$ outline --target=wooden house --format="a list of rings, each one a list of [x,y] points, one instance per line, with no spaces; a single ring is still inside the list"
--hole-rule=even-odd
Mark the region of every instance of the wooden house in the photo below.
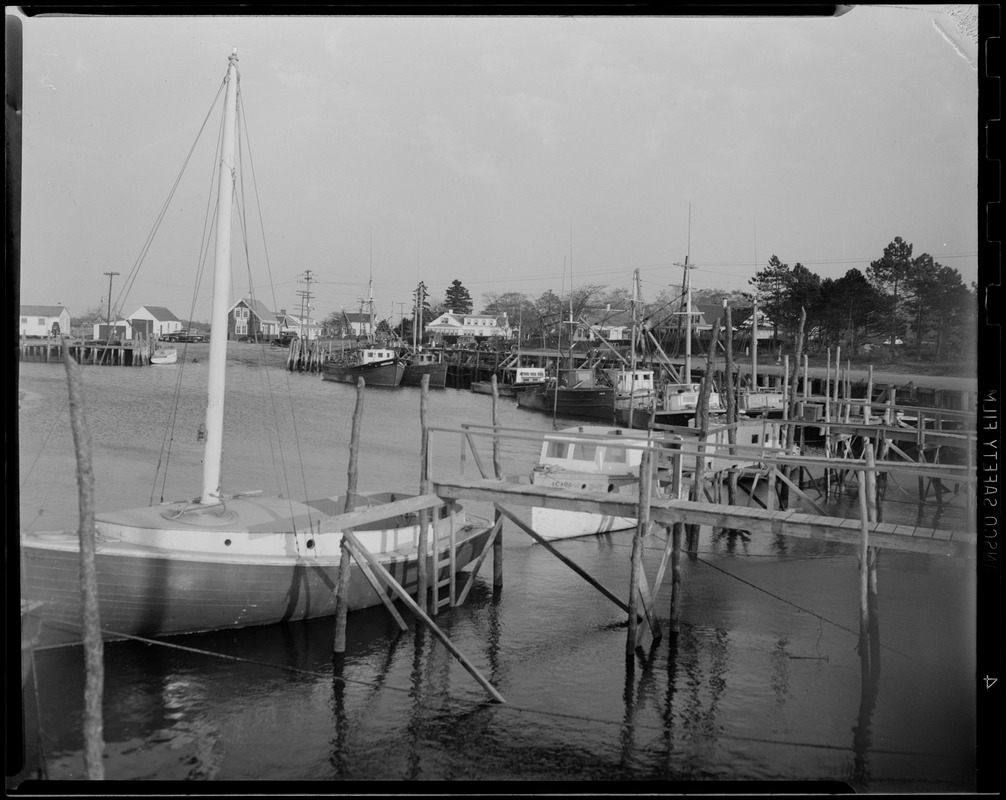
[[[52,335],[71,334],[71,320],[69,311],[61,305],[20,305],[20,311],[19,332],[21,336],[34,337],[47,337]]]

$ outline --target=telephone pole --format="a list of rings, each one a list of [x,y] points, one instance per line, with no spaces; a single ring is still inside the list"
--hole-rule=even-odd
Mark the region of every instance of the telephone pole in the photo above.
[[[105,275],[109,276],[109,289],[107,315],[109,328],[112,324],[112,307],[111,303],[112,291],[112,284],[113,276],[117,276],[121,273],[112,271],[103,273]]]
[[[311,270],[307,270],[302,276],[298,276],[298,282],[306,284],[306,289],[297,291],[298,295],[301,299],[301,340],[303,341],[305,337],[305,314],[310,315],[310,302],[312,298],[312,294],[310,290],[310,286],[313,279],[313,275]],[[310,328],[310,320],[308,317],[308,332]]]

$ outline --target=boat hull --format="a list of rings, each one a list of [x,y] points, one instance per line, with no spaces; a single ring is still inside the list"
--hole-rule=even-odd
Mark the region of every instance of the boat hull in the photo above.
[[[516,384],[510,383],[497,383],[497,394],[501,397],[516,397],[518,393],[542,387],[541,383],[534,382],[532,383]],[[491,381],[478,381],[472,383],[470,388],[473,393],[492,395],[492,385]]]
[[[341,533],[324,531],[316,519],[314,530],[245,533],[246,540],[230,530],[163,531],[153,546],[139,545],[115,534],[99,521],[99,539],[95,557],[100,619],[105,638],[151,637],[298,621],[331,615],[335,612],[335,591],[339,570]],[[42,624],[39,641],[42,645],[80,641],[81,605],[79,547],[76,532],[22,535],[23,593],[28,602],[36,601]],[[405,589],[414,595],[418,582],[417,526],[408,524],[401,528],[358,530],[356,536]],[[455,528],[455,569],[461,571],[477,558],[488,540],[490,528],[463,524]],[[382,601],[354,558],[350,566],[349,610],[378,606]],[[449,577],[449,517],[438,519],[439,580]],[[192,541],[210,539],[210,552],[196,552]],[[432,546],[427,555],[427,572],[432,582],[435,571]],[[182,546],[173,549],[163,545],[177,536],[183,538]],[[226,546],[229,540],[246,552],[233,555]],[[135,518],[149,510],[126,511]]]
[[[366,386],[398,387],[402,382],[405,370],[405,364],[398,359],[390,360],[359,365],[351,364],[329,363],[324,365],[322,375],[323,380],[327,381],[347,383],[356,385],[360,377],[364,378]]]
[[[567,389],[559,388],[557,397],[555,388],[538,388],[533,390],[519,392],[516,397],[518,406],[530,410],[556,414],[564,417],[612,421],[614,414],[614,390],[609,388]]]
[[[157,348],[153,350],[150,356],[150,363],[157,365],[167,365],[177,363],[178,353],[176,348],[171,347],[165,348]]]
[[[447,363],[436,363],[434,364],[406,364],[400,385],[407,386],[421,386],[423,375],[429,375],[429,387],[442,389],[446,387]]]

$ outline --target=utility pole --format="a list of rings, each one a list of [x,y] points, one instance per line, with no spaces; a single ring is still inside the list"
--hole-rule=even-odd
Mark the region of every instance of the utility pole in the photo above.
[[[305,315],[310,313],[310,302],[312,298],[310,287],[313,278],[311,270],[307,270],[303,275],[298,277],[298,282],[305,283],[307,288],[304,290],[298,290],[298,294],[301,298],[301,340],[303,341],[305,337],[304,323]],[[308,329],[310,326],[310,321],[308,318]]]
[[[684,263],[675,262],[675,266],[679,266],[684,269],[685,293],[685,300],[686,330],[685,371],[685,383],[691,383],[692,316],[690,270],[695,268],[695,265],[689,263],[690,249],[690,231],[691,209],[689,204],[688,246]]]
[[[112,323],[112,305],[111,301],[112,293],[112,284],[113,276],[117,276],[121,273],[112,271],[103,273],[105,275],[109,276],[109,285],[108,306],[107,310],[108,324],[111,329]]]

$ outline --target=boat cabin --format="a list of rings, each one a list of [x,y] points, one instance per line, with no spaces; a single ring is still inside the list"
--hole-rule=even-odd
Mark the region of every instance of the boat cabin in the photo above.
[[[514,384],[539,383],[544,383],[546,379],[546,372],[544,368],[526,367],[517,367],[515,371]]]
[[[631,393],[636,396],[641,397],[652,395],[654,391],[654,374],[652,370],[612,370],[606,371],[615,389],[618,394],[627,396]]]
[[[362,365],[393,360],[397,357],[395,350],[380,348],[365,348],[357,353],[358,363]]]
[[[664,399],[663,410],[668,411],[693,411],[697,409],[701,385],[697,383],[687,383],[685,384],[668,384],[664,386]],[[709,410],[716,411],[724,409],[718,392],[710,392],[709,399]]]
[[[625,440],[633,440],[637,444],[645,444],[649,438],[647,432],[638,430],[614,429],[603,426],[580,426],[545,436],[538,465],[549,469],[596,474],[630,473],[638,474],[643,450],[637,447],[626,447]]]

